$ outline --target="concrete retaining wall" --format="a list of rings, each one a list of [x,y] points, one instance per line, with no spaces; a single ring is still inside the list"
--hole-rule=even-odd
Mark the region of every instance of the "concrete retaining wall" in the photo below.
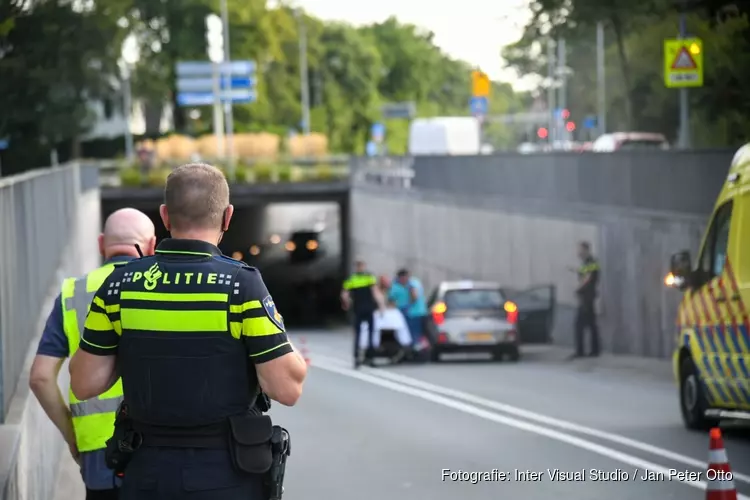
[[[572,345],[575,276],[566,268],[577,266],[576,245],[581,240],[590,241],[602,266],[600,314],[604,350],[611,353],[664,357],[670,354],[673,343],[675,310],[680,296],[662,285],[670,254],[683,248],[698,249],[707,217],[588,204],[568,204],[557,202],[513,200],[496,196],[480,197],[441,192],[394,190],[357,186],[352,193],[352,237],[355,256],[365,259],[374,273],[393,273],[398,267],[407,266],[430,287],[445,279],[489,279],[514,288],[551,283],[557,285],[559,305],[554,337],[557,344]]]
[[[9,408],[9,412],[4,425],[0,425],[0,498],[7,500],[51,500],[54,496],[54,490],[61,453],[67,453],[67,448],[57,429],[52,425],[28,387],[29,372],[40,334],[47,316],[64,277],[80,275],[98,266],[100,262],[96,237],[100,231],[100,197],[98,189],[88,189],[79,199],[76,212],[76,232],[65,252],[64,267],[58,270],[59,281],[50,288],[46,303],[41,305],[39,320],[35,331],[25,333],[35,337]],[[68,373],[67,364],[61,369],[60,384],[67,397]]]

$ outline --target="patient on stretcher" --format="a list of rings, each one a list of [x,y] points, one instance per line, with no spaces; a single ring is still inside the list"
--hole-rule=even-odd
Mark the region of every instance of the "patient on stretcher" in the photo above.
[[[404,317],[393,301],[389,301],[384,311],[376,311],[374,314],[374,331],[372,348],[376,349],[380,347],[381,339],[381,332],[389,330],[394,332],[395,338],[402,347],[408,347],[412,345],[412,338],[408,326]],[[359,339],[361,348],[366,350],[368,341],[367,323],[363,323],[360,328],[360,335]]]

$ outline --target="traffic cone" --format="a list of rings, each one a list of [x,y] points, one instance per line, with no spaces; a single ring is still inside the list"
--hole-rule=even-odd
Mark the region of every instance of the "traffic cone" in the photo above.
[[[307,364],[310,365],[309,351],[308,350],[305,337],[303,336],[304,337],[300,337],[299,347],[300,349],[300,353]]]
[[[724,445],[721,430],[713,427],[710,431],[710,439],[708,468],[706,474],[706,480],[707,484],[706,493],[706,500],[737,500],[737,491],[734,484],[732,474],[727,455]]]

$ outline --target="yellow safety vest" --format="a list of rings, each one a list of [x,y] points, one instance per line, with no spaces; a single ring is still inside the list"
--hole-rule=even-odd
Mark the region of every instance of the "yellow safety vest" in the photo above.
[[[87,452],[105,448],[106,442],[113,434],[116,411],[123,398],[122,381],[118,379],[114,386],[98,397],[84,401],[78,400],[70,389],[69,394],[72,420],[79,452]],[[93,298],[98,289],[115,268],[115,264],[107,264],[80,278],[68,278],[63,282],[61,297],[62,301],[64,330],[68,340],[70,354],[71,358],[78,349],[86,318]]]

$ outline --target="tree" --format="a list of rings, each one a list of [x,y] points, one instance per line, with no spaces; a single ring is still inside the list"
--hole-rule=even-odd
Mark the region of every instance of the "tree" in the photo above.
[[[115,96],[120,92],[116,85],[117,65],[117,52],[123,34],[110,14],[116,10],[114,3],[102,1],[88,9],[74,9],[70,2],[35,2],[30,8],[22,8],[23,1],[11,4],[10,14],[3,23],[0,32],[0,104],[4,117],[0,124],[0,137],[9,136],[18,160],[8,164],[20,166],[25,162],[38,164],[37,150],[46,150],[64,142],[71,143],[74,154],[78,149],[80,138],[91,126],[90,100]]]

